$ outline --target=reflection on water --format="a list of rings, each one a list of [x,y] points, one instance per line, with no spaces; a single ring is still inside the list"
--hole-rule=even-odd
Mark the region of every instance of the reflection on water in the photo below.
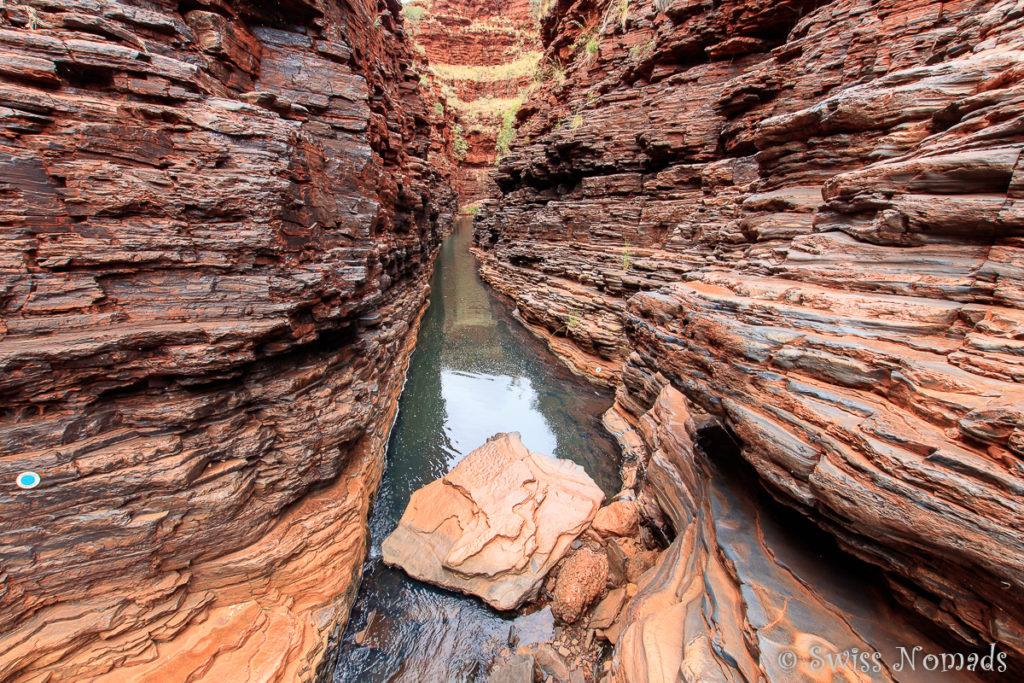
[[[380,559],[380,542],[394,529],[413,491],[446,474],[458,460],[497,432],[518,431],[529,449],[580,463],[610,498],[618,489],[618,448],[600,425],[600,415],[611,403],[612,397],[571,375],[544,347],[512,319],[506,305],[494,299],[479,280],[469,247],[472,231],[471,220],[461,218],[455,232],[443,245],[432,283],[431,304],[424,318],[389,446],[387,468],[370,521],[371,549],[350,623],[341,640],[333,681],[440,681],[485,678],[491,658],[505,642],[513,620],[523,643],[549,638],[552,622],[549,610],[522,616],[496,613],[477,599],[458,595],[409,579],[402,571],[385,567]],[[365,630],[359,646],[355,634]]]

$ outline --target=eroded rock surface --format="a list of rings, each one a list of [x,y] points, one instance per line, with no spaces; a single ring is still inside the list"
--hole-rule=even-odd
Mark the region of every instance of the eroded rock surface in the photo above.
[[[562,622],[570,624],[576,622],[593,602],[604,592],[609,572],[606,553],[584,547],[575,553],[560,567],[553,593],[552,610],[554,616]]]
[[[549,570],[559,561],[574,539],[588,527],[605,496],[578,464],[530,452],[521,442],[518,433],[500,434],[466,456],[447,475],[414,492],[396,530],[382,543],[383,560],[399,567],[415,578],[477,596],[498,610],[515,609],[536,594]]]
[[[328,633],[346,618],[364,556],[367,503],[379,479],[386,439],[424,299],[430,262],[454,208],[443,138],[430,124],[395,2],[314,0],[201,2],[7,2],[0,11],[0,521],[0,680],[303,680],[312,678]],[[19,490],[13,478],[26,469],[42,475],[38,489]]]
[[[734,483],[694,445],[697,430],[685,397],[671,386],[663,386],[650,408],[637,420],[637,431],[650,453],[648,487],[665,511],[676,537],[651,568],[637,578],[636,590],[617,612],[609,604],[594,610],[592,627],[604,627],[603,636],[616,644],[612,672],[616,681],[733,680],[915,680],[897,648],[918,646],[931,653],[943,648],[899,616],[882,597],[867,590],[857,570],[833,566],[830,575],[822,575],[821,545],[804,548],[793,544],[784,521],[762,512],[748,490]],[[971,674],[953,671],[942,674],[952,680],[975,680]],[[863,658],[842,662],[843,653],[860,653]],[[612,593],[605,599],[621,604],[624,596]],[[824,665],[830,655],[840,664]]]
[[[775,494],[834,534],[844,548],[884,569],[893,594],[967,645],[996,642],[1024,664],[1024,440],[1024,364],[1024,219],[1023,188],[1024,18],[1019,1],[854,0],[596,3],[559,2],[545,20],[546,58],[566,64],[566,80],[520,111],[518,139],[493,176],[501,191],[477,215],[482,276],[515,301],[519,315],[580,373],[620,387],[618,429],[647,412],[664,381],[728,425],[743,442],[743,454]],[[658,499],[670,515],[692,515],[692,500]],[[644,449],[634,441],[625,444],[628,459]],[[679,611],[664,616],[682,628]]]

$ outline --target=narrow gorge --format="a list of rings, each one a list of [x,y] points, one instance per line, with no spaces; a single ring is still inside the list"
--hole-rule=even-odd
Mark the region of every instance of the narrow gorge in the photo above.
[[[0,681],[451,681],[540,682],[1019,680],[1024,660],[1024,0],[5,0],[0,16]]]

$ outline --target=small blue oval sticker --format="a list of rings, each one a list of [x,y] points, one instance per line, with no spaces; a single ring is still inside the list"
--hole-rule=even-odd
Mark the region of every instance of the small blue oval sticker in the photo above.
[[[30,471],[26,471],[17,475],[16,480],[17,486],[23,489],[32,489],[39,485],[41,478],[37,473]]]

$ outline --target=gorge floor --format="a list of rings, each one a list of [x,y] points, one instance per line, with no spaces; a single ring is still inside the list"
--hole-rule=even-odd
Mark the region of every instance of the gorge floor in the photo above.
[[[485,681],[514,624],[522,645],[556,640],[550,609],[529,607],[518,613],[495,612],[479,600],[434,587],[409,578],[401,570],[383,565],[380,542],[394,529],[412,493],[450,470],[461,458],[496,432],[518,430],[531,449],[579,462],[610,498],[619,490],[619,450],[601,425],[600,415],[612,403],[610,394],[575,377],[512,317],[509,304],[491,294],[479,278],[470,251],[472,222],[464,216],[441,248],[432,282],[430,306],[423,320],[389,445],[386,470],[370,520],[370,552],[348,625],[329,659],[332,663],[321,680],[337,683],[376,681]],[[710,487],[718,550],[732,561],[744,592],[775,595],[787,605],[780,611],[813,636],[817,630],[833,638],[837,622],[849,628],[851,642],[868,643],[891,666],[900,661],[899,650],[922,646],[931,653],[944,650],[883,589],[877,570],[839,550],[830,536],[796,512],[772,500],[723,430],[710,430],[698,445],[711,459]],[[894,678],[905,681],[937,680],[934,673],[907,670]],[[940,680],[974,680],[953,674]]]
[[[571,375],[541,344],[511,318],[509,307],[485,290],[468,249],[472,236],[471,219],[462,218],[442,247],[433,276],[430,305],[424,317],[389,444],[386,469],[370,521],[371,545],[358,595],[346,631],[340,639],[332,679],[335,683],[396,680],[472,680],[485,677],[492,657],[503,646],[514,621],[523,643],[551,637],[550,612],[524,616],[497,613],[476,599],[437,589],[409,578],[381,562],[380,543],[394,529],[413,491],[448,472],[457,461],[498,431],[519,431],[529,449],[579,462],[610,498],[618,491],[618,447],[600,425],[600,414],[612,404],[611,395]],[[356,635],[365,630],[362,646],[356,644]]]

